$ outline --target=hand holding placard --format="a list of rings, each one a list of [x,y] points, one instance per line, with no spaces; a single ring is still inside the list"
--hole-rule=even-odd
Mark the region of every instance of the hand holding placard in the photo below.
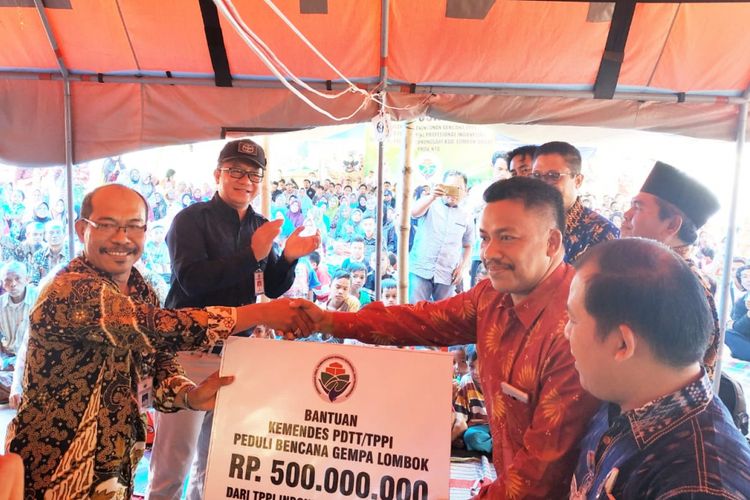
[[[214,409],[215,403],[216,395],[220,387],[231,384],[234,380],[234,376],[220,376],[217,370],[198,385],[184,388],[177,396],[176,400],[181,402],[186,400],[188,409],[197,410],[209,411]],[[182,394],[188,390],[187,394]]]

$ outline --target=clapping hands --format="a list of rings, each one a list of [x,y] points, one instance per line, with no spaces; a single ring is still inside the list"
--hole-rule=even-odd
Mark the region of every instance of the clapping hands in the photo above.
[[[288,262],[292,262],[316,250],[321,245],[321,236],[318,230],[313,236],[301,236],[301,232],[306,228],[304,226],[300,226],[293,231],[286,242],[283,254],[285,258]]]

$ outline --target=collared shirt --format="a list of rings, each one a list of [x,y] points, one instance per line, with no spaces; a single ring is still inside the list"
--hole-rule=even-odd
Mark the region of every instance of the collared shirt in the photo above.
[[[240,221],[237,211],[227,205],[216,193],[211,201],[197,203],[186,208],[176,215],[166,237],[172,264],[172,284],[165,303],[167,308],[184,307],[201,307],[209,305],[239,306],[256,302],[254,271],[263,269],[265,295],[271,298],[279,297],[291,287],[295,277],[295,263],[289,264],[282,258],[275,244],[268,257],[257,262],[250,247],[252,235],[267,219],[256,213],[250,206],[244,218]]]
[[[22,456],[25,466],[25,498],[69,499],[74,498],[129,498],[136,466],[145,449],[146,425],[137,400],[138,381],[153,381],[154,408],[168,412],[177,410],[173,403],[175,395],[190,382],[175,361],[174,351],[213,343],[228,336],[235,326],[235,311],[225,307],[173,310],[158,309],[158,299],[136,270],[132,270],[128,284],[131,292],[126,296],[109,276],[93,267],[82,257],[75,258],[43,289],[31,315],[22,404],[8,431],[9,450]]]
[[[436,200],[429,207],[426,213],[418,219],[419,223],[416,230],[413,246],[409,255],[409,272],[427,280],[433,279],[436,284],[451,284],[453,280],[452,273],[461,262],[463,253],[463,248],[471,245],[473,240],[473,221],[468,211],[461,206],[449,207],[441,200]]]
[[[666,395],[637,409],[621,413],[615,404],[604,404],[592,420],[589,430],[583,441],[574,480],[571,486],[571,499],[596,498],[637,499],[643,498],[656,499],[679,498],[706,499],[750,499],[750,446],[736,428],[726,408],[712,392],[710,379],[704,376],[674,393]]]
[[[422,302],[416,304],[385,307],[379,302],[372,303],[356,313],[333,313],[335,336],[343,338],[356,338],[367,343],[409,345],[451,345],[476,343],[481,380],[495,452],[493,458],[499,479],[481,491],[488,498],[559,498],[568,495],[570,478],[576,459],[578,442],[584,434],[587,422],[599,406],[598,402],[581,388],[564,329],[567,320],[566,301],[574,271],[568,264],[561,264],[519,304],[514,304],[510,295],[495,291],[487,278],[468,291],[436,303]],[[527,396],[528,402],[523,402],[510,396],[508,385]]]
[[[63,245],[58,253],[53,254],[49,246],[47,246],[37,251],[32,255],[30,265],[30,282],[36,285],[50,272],[50,270],[59,264],[66,263],[69,259],[67,245]]]
[[[17,354],[20,349],[24,334],[29,325],[29,315],[38,295],[38,289],[32,285],[27,285],[24,299],[18,304],[13,304],[8,293],[0,294],[0,341],[4,350],[11,354]]]
[[[470,372],[462,377],[456,397],[453,404],[456,414],[461,415],[464,421],[466,421],[468,426],[484,424],[488,424],[488,417],[483,393],[477,388]]]
[[[618,228],[610,221],[598,213],[584,206],[579,197],[567,212],[566,217],[566,227],[564,237],[564,245],[566,253],[565,262],[572,263],[590,247],[600,242],[619,238],[620,233]]]

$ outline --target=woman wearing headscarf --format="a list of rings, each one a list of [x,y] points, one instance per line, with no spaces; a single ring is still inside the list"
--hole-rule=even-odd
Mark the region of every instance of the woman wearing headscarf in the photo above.
[[[295,229],[300,226],[304,225],[304,215],[302,214],[301,207],[300,203],[296,196],[291,196],[289,199],[288,209],[285,215],[286,220],[290,222]]]

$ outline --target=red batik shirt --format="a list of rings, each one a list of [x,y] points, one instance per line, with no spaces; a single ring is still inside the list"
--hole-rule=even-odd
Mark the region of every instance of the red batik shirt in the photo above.
[[[447,345],[477,343],[478,360],[493,442],[493,458],[499,479],[482,490],[480,496],[486,498],[554,498],[567,496],[571,477],[577,458],[577,446],[600,403],[581,388],[564,330],[567,321],[566,302],[574,271],[568,264],[561,265],[518,305],[514,305],[510,295],[495,291],[487,278],[468,291],[437,303],[425,302],[386,308],[379,302],[371,304],[356,313],[334,313],[334,332],[337,337],[356,338],[365,342],[386,344]],[[527,404],[509,397],[500,386],[504,382],[528,395]]]

